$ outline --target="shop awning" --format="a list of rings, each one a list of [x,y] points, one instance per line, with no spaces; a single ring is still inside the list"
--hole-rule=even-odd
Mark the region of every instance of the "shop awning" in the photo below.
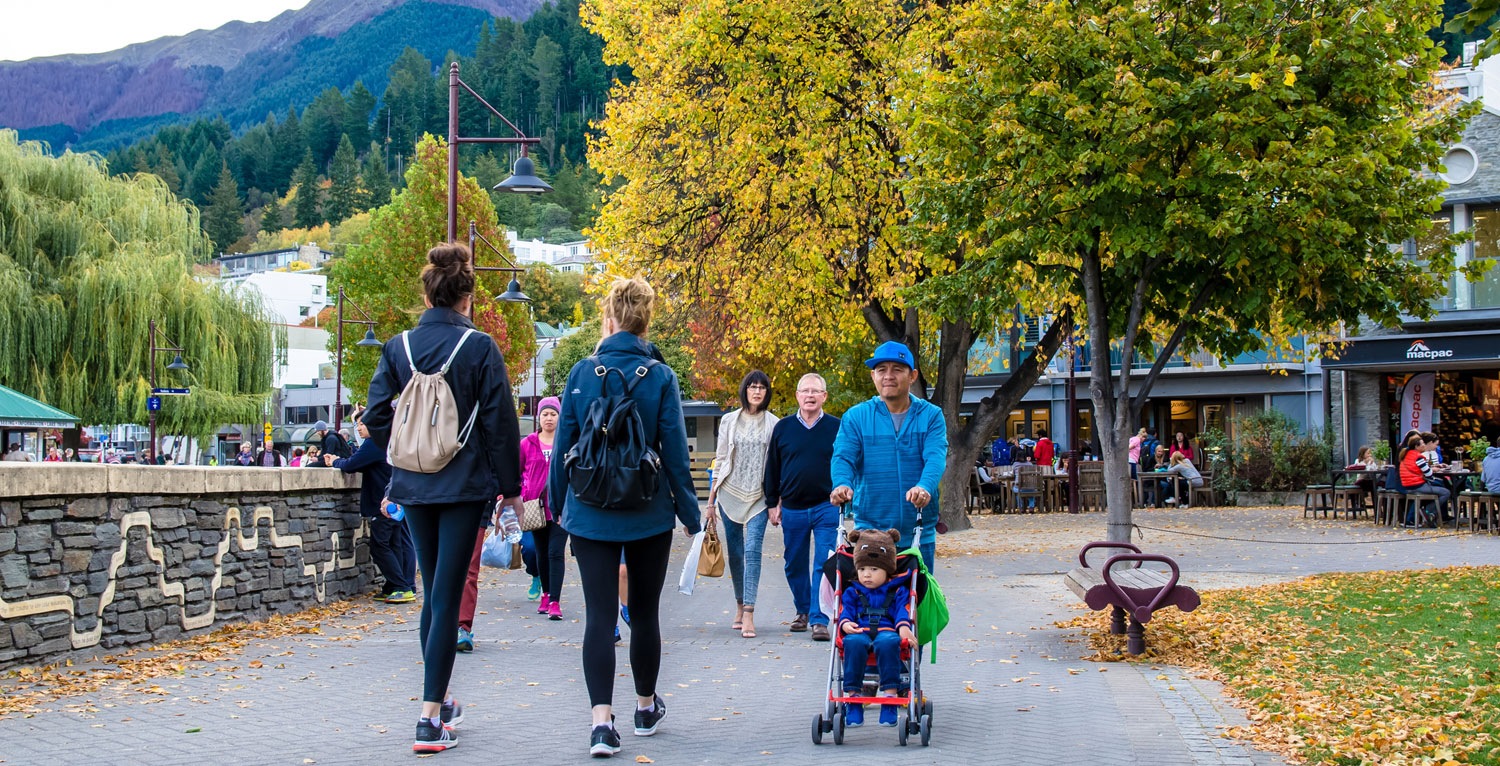
[[[1350,338],[1341,347],[1337,344],[1324,344],[1322,366],[1328,369],[1349,369],[1375,371],[1451,370],[1500,367],[1500,330],[1471,332],[1424,334],[1407,333],[1385,336],[1370,336]]]
[[[0,426],[14,428],[41,429],[61,428],[65,429],[78,427],[79,418],[4,386],[0,386]]]

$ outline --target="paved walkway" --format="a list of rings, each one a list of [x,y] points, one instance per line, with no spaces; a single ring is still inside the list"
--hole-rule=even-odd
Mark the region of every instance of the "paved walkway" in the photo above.
[[[986,517],[976,531],[950,536],[939,547],[939,570],[954,618],[940,641],[939,664],[924,666],[924,681],[936,705],[932,747],[897,750],[895,731],[872,725],[850,731],[844,747],[810,743],[810,719],[820,709],[829,656],[827,646],[785,631],[791,605],[780,569],[780,535],[769,534],[759,609],[761,638],[747,641],[729,630],[733,603],[728,579],[702,579],[694,597],[672,592],[665,598],[662,692],[671,712],[655,738],[624,737],[623,762],[682,764],[734,762],[868,764],[871,758],[898,758],[901,763],[1152,764],[1272,764],[1280,761],[1218,734],[1244,718],[1223,700],[1216,684],[1187,677],[1176,668],[1088,663],[1078,637],[1052,624],[1078,614],[1058,575],[1073,565],[1073,551],[1104,528],[1101,515]],[[409,748],[420,684],[415,607],[372,606],[348,615],[323,635],[251,643],[236,660],[154,681],[163,694],[117,691],[58,701],[49,712],[0,719],[0,760],[7,764],[368,764],[415,759]],[[449,764],[572,763],[585,760],[589,717],[579,664],[582,627],[575,570],[569,565],[563,623],[536,616],[518,572],[485,577],[476,652],[458,659],[455,689],[467,707],[461,748],[435,757]],[[1291,510],[1211,509],[1141,512],[1137,523],[1203,534],[1314,543],[1280,547],[1146,531],[1145,549],[1174,555],[1200,586],[1262,584],[1315,572],[1500,563],[1500,537],[1450,537],[1413,542],[1415,535],[1342,522],[1301,522]],[[622,647],[616,699],[629,704],[631,690]]]

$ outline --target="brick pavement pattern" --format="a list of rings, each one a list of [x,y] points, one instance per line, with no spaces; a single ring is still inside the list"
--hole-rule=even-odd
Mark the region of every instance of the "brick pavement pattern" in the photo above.
[[[873,757],[918,764],[1273,764],[1280,760],[1220,735],[1224,727],[1245,722],[1212,682],[1190,678],[1176,668],[1086,662],[1080,637],[1052,625],[1079,613],[1059,576],[1073,565],[1076,549],[1104,529],[1102,515],[985,517],[974,531],[948,536],[939,547],[939,572],[954,618],[939,642],[939,662],[923,667],[924,684],[935,705],[932,746],[898,749],[894,730],[873,725],[850,730],[842,747],[810,743],[811,716],[820,711],[829,660],[828,647],[786,630],[792,604],[780,570],[780,534],[768,533],[757,639],[745,640],[729,629],[734,601],[728,578],[702,579],[691,598],[674,592],[680,564],[673,565],[663,606],[664,656],[659,689],[670,711],[656,737],[636,738],[629,731],[631,688],[626,650],[620,646],[616,698],[622,704],[623,761],[668,764],[729,763],[868,764]],[[0,720],[0,762],[7,764],[366,764],[414,761],[410,747],[421,677],[415,608],[381,605],[350,614],[323,634],[252,643],[234,660],[157,681],[164,693],[114,692],[56,702],[48,711]],[[574,763],[587,759],[589,715],[580,667],[581,597],[570,562],[561,623],[547,621],[524,596],[529,581],[518,572],[486,573],[476,625],[477,650],[457,660],[454,691],[467,707],[460,748],[434,757],[447,764]],[[1317,572],[1500,563],[1500,541],[1492,537],[1431,537],[1343,522],[1303,521],[1290,509],[1196,509],[1142,512],[1138,524],[1205,534],[1307,543],[1280,545],[1234,542],[1148,531],[1142,548],[1177,557],[1190,581],[1204,588],[1256,584]],[[673,553],[679,563],[687,545],[680,536]]]

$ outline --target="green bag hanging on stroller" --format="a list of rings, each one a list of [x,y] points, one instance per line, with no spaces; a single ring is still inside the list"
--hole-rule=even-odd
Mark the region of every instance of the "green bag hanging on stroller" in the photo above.
[[[937,655],[935,640],[950,621],[949,609],[945,597],[936,580],[928,570],[918,548],[914,547],[900,553],[899,556],[910,556],[921,571],[925,585],[917,604],[917,636],[919,645],[930,645],[931,660],[929,664],[935,664]]]

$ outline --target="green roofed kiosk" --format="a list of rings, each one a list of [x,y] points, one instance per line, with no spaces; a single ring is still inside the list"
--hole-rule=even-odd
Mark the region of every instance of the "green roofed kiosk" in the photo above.
[[[46,453],[45,435],[47,431],[59,429],[70,429],[78,427],[79,418],[4,386],[0,386],[0,453],[8,453],[12,444],[19,443],[34,461],[41,461]]]

